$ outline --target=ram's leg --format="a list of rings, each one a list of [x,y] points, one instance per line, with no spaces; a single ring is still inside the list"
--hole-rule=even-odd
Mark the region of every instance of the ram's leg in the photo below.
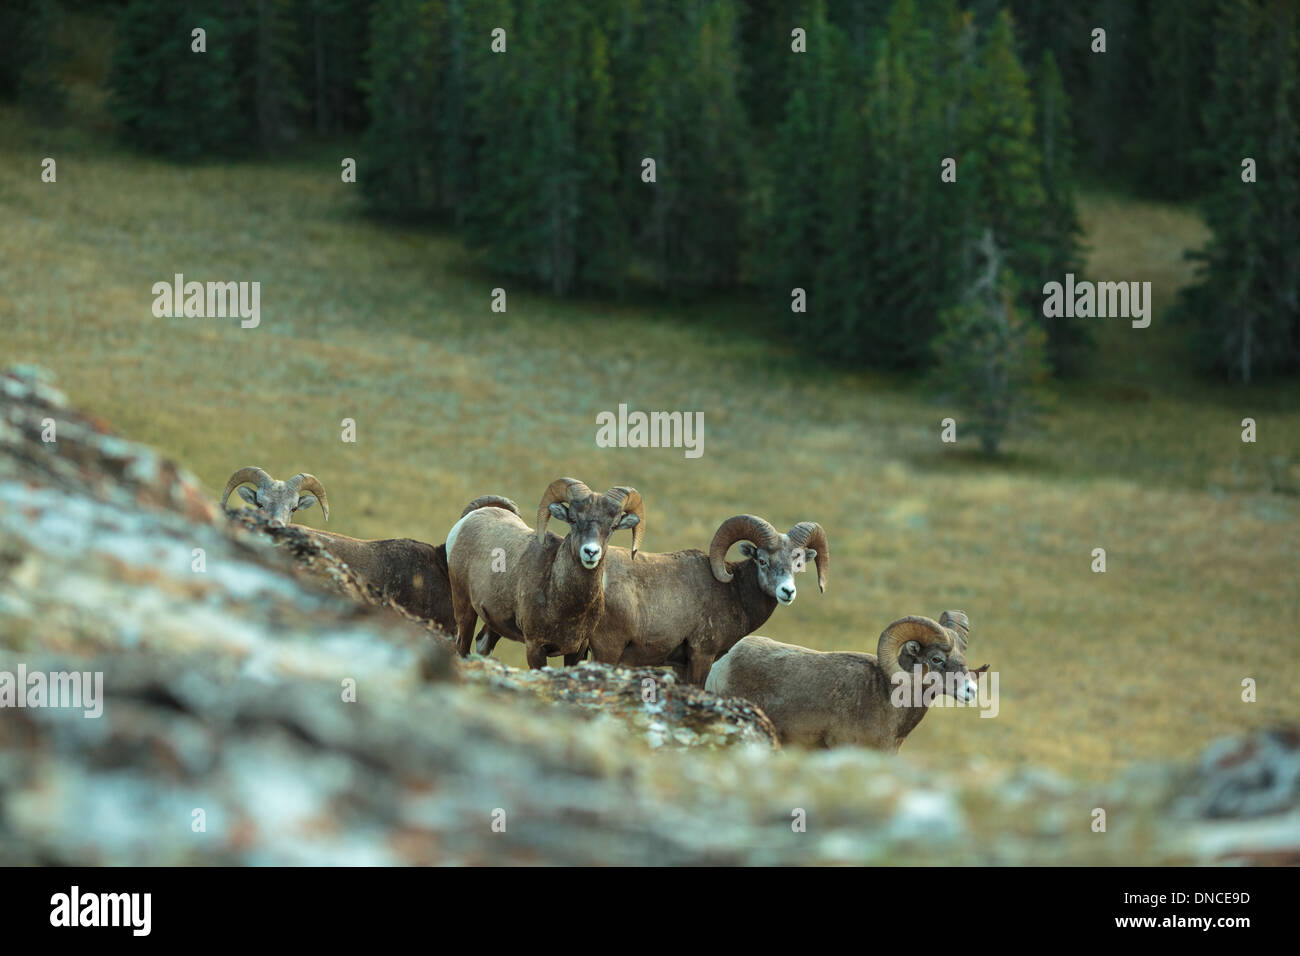
[[[585,648],[579,652],[569,653],[564,655],[564,663],[566,667],[576,666],[579,663],[587,659],[589,649]]]
[[[711,669],[715,657],[710,654],[703,654],[692,647],[688,649],[688,655],[686,667],[686,675],[688,682],[697,686],[703,688]]]
[[[547,663],[547,657],[544,645],[539,642],[527,642],[526,647],[526,657],[528,665],[532,669],[541,669],[545,667]]]
[[[500,635],[494,632],[485,624],[475,639],[475,645],[477,653],[484,656],[490,656],[500,639]]]
[[[466,607],[457,609],[456,614],[457,636],[457,647],[460,657],[468,657],[474,633],[474,626],[477,620],[477,613],[466,601]]]

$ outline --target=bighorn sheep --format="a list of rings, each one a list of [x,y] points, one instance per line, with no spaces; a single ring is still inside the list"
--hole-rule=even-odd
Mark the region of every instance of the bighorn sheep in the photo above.
[[[575,478],[558,478],[548,486],[538,507],[536,532],[519,518],[500,509],[480,509],[462,517],[447,535],[447,557],[460,655],[468,656],[475,620],[481,617],[490,631],[524,643],[529,667],[542,668],[550,656],[563,655],[567,664],[575,663],[587,650],[591,634],[604,612],[604,579],[609,536],[618,529],[632,529],[631,562],[639,549],[646,525],[642,497],[634,488],[619,486],[599,495]],[[565,522],[571,527],[564,539],[545,531],[550,516]]]
[[[360,539],[313,529],[304,529],[308,535],[349,566],[396,604],[419,617],[431,620],[448,634],[455,634],[455,621],[448,574],[446,544],[434,546],[411,538],[375,539]],[[504,497],[487,495],[475,499],[466,506],[461,516],[483,508],[499,509],[517,516],[519,512],[514,502]],[[480,640],[490,639],[490,632],[486,629],[479,636]]]
[[[778,605],[790,605],[796,598],[795,574],[803,571],[810,560],[816,563],[819,590],[824,593],[829,566],[829,544],[823,528],[815,522],[798,522],[784,535],[761,517],[745,514],[730,517],[716,530],[707,556],[698,550],[642,555],[634,562],[625,558],[622,549],[613,549],[606,567],[605,614],[591,641],[591,653],[597,661],[635,666],[670,664],[683,668],[686,680],[703,687],[712,666],[740,640],[764,624]],[[726,562],[726,553],[737,541],[747,561]]]
[[[247,466],[239,469],[229,478],[220,500],[223,509],[232,490],[238,488],[239,495],[262,513],[272,527],[282,527],[290,523],[295,512],[309,508],[319,500],[326,521],[329,515],[325,489],[314,475],[300,473],[285,481],[276,480],[259,467]],[[255,490],[244,486],[254,484]]]
[[[989,666],[970,671],[964,658],[970,625],[963,611],[946,611],[937,622],[924,616],[907,616],[891,623],[879,637],[876,655],[856,652],[822,652],[751,635],[742,640],[712,668],[705,689],[720,696],[744,698],[760,707],[776,725],[783,743],[828,747],[847,743],[893,752],[924,717],[929,696],[940,692],[922,677],[918,704],[911,683],[907,683],[906,702],[895,702],[895,679],[916,680],[915,670],[942,676],[942,691],[963,702],[974,700],[977,690],[974,676]]]
[[[454,633],[455,621],[449,585],[445,545],[435,546],[410,538],[362,539],[304,527],[305,533],[398,605],[413,614],[431,621],[448,633]],[[239,470],[231,477],[222,498],[223,507],[232,488],[247,482],[258,484],[256,493],[240,486],[241,497],[255,505],[273,527],[283,527],[295,511],[309,506],[318,499],[328,519],[328,508],[325,489],[313,475],[301,474],[282,482],[274,480],[261,468],[247,467]],[[462,512],[462,516],[484,507],[499,508],[518,516],[518,508],[511,499],[487,494],[471,501]],[[492,636],[486,630],[478,636],[481,641],[490,640]],[[310,491],[310,495],[299,497],[299,489]]]

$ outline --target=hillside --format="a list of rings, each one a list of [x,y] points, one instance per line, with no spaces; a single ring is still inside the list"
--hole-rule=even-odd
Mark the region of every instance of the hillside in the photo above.
[[[0,651],[35,673],[83,673],[103,677],[82,713],[49,707],[14,708],[0,722],[0,843],[6,864],[311,865],[494,863],[638,864],[1019,864],[1296,863],[1300,856],[1296,810],[1300,736],[1284,730],[1218,741],[1193,765],[1156,764],[1108,782],[1077,785],[1041,769],[1001,770],[991,760],[900,759],[853,749],[814,753],[773,748],[770,723],[752,708],[676,684],[662,672],[593,666],[527,672],[454,656],[450,643],[397,614],[377,610],[348,569],[286,528],[276,549],[258,521],[227,521],[183,468],[68,404],[55,383],[27,368],[0,373]],[[48,416],[60,422],[59,442],[40,439]],[[200,574],[190,562],[196,546],[207,559]],[[1099,808],[1108,814],[1103,833],[1093,829]],[[645,679],[658,686],[653,701],[641,693]]]
[[[1064,386],[1041,432],[1013,444],[1008,461],[991,464],[939,440],[939,420],[956,412],[918,381],[832,371],[793,354],[746,323],[761,304],[743,298],[683,308],[650,302],[559,301],[511,287],[505,314],[490,311],[495,278],[483,272],[455,236],[367,221],[355,188],[338,182],[338,149],[310,148],[295,162],[185,167],[136,157],[84,127],[42,128],[8,110],[0,115],[0,342],[4,359],[48,366],[73,400],[188,467],[215,497],[234,468],[253,463],[279,475],[313,471],[330,491],[332,530],[364,537],[409,536],[440,543],[466,499],[492,491],[530,505],[554,476],[575,475],[593,485],[633,484],[646,496],[649,550],[702,547],[728,514],[757,512],[782,528],[810,519],[826,527],[834,553],[826,595],[807,589],[762,629],[768,636],[821,648],[872,649],[883,625],[902,615],[965,608],[974,625],[971,659],[1000,671],[1001,713],[990,721],[959,710],[926,720],[904,748],[909,755],[1046,767],[1086,780],[1156,758],[1190,757],[1212,739],[1297,715],[1291,690],[1300,676],[1289,632],[1300,606],[1296,577],[1300,478],[1300,409],[1293,386],[1224,391],[1190,382],[1166,348],[1178,330],[1105,327],[1091,377]],[[1094,196],[1083,206],[1094,258],[1158,280],[1158,308],[1190,274],[1180,254],[1204,235],[1195,218],[1182,209]],[[151,287],[178,272],[193,280],[259,280],[262,324],[254,330],[220,319],[155,319]],[[625,403],[635,409],[703,412],[703,457],[688,460],[681,449],[597,448],[595,416]],[[58,157],[58,183],[40,183],[40,160]],[[1240,442],[1241,418],[1259,421],[1259,443]],[[1090,573],[1094,547],[1108,553],[1107,574]],[[1258,702],[1242,703],[1241,681],[1259,681]],[[339,440],[345,418],[356,420],[357,442]],[[519,648],[503,645],[498,654],[518,665]]]

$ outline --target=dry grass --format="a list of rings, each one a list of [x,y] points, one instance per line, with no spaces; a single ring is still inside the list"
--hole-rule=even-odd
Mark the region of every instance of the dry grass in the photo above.
[[[1134,761],[1190,754],[1218,735],[1296,717],[1297,501],[1284,490],[1300,463],[1300,419],[1293,388],[1205,389],[1190,383],[1170,358],[1170,331],[1104,328],[1097,376],[1066,388],[1041,433],[1013,446],[1007,463],[991,464],[938,441],[939,419],[953,412],[910,382],[833,373],[777,353],[759,340],[719,334],[706,309],[558,302],[511,288],[507,315],[489,311],[492,285],[453,238],[380,226],[362,218],[358,188],[338,182],[338,158],[278,165],[179,167],[131,156],[80,130],[42,131],[11,112],[0,112],[0,170],[0,354],[50,367],[74,400],[185,463],[216,495],[234,467],[256,463],[279,475],[310,469],[325,481],[335,510],[330,529],[361,536],[405,535],[440,542],[469,497],[504,492],[529,509],[552,477],[575,474],[594,486],[633,483],[647,497],[649,549],[704,547],[721,518],[751,510],[784,527],[807,518],[827,527],[835,557],[825,597],[806,581],[799,602],[774,614],[764,634],[821,648],[872,649],[882,627],[900,615],[966,608],[974,623],[973,658],[1000,671],[1001,711],[995,720],[957,709],[929,715],[904,751],[1044,765],[1082,777],[1103,777]],[[1157,280],[1160,305],[1189,274],[1180,252],[1204,234],[1198,220],[1182,210],[1101,198],[1086,205],[1095,277]],[[179,271],[189,278],[262,282],[262,327],[247,331],[231,320],[153,318],[151,285]],[[678,449],[597,449],[594,416],[623,402],[640,409],[703,410],[706,424],[704,458],[688,461]],[[1247,414],[1259,420],[1260,444],[1242,445],[1237,422]],[[39,183],[40,157],[58,159],[58,185]],[[1109,573],[1089,572],[1092,548],[1107,548]],[[1241,703],[1242,678],[1259,680],[1259,703]],[[339,441],[342,418],[358,422],[357,444]],[[522,663],[517,647],[503,647],[507,661]]]

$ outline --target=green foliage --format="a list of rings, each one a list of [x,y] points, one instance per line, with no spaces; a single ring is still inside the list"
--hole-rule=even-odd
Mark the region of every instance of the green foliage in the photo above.
[[[616,132],[607,29],[601,6],[575,2],[564,12],[521,3],[508,34],[507,54],[489,53],[486,30],[481,32],[483,51],[470,123],[478,138],[475,147],[476,185],[467,205],[466,222],[470,241],[488,251],[495,269],[542,283],[560,295],[579,285],[614,286],[622,278],[625,242],[617,203]]]
[[[46,115],[59,112],[64,107],[65,95],[57,75],[67,56],[67,51],[59,41],[60,15],[56,0],[7,0],[0,8],[0,36],[5,38],[3,52],[0,56],[0,98],[11,99]]]
[[[1054,56],[1049,51],[1044,53],[1037,75],[1035,106],[1035,123],[1041,159],[1041,173],[1044,197],[1038,247],[1039,258],[1032,268],[1030,278],[1042,281],[1063,281],[1067,273],[1080,273],[1082,263],[1081,239],[1082,233],[1075,202],[1074,183],[1074,153],[1068,103]],[[1048,355],[1055,372],[1066,375],[1078,372],[1094,342],[1085,320],[1074,318],[1042,319],[1048,338]]]
[[[788,71],[793,88],[769,150],[770,160],[763,207],[758,224],[760,235],[756,272],[773,301],[788,303],[792,288],[806,288],[818,315],[835,314],[826,297],[839,292],[838,270],[826,260],[834,253],[830,233],[852,233],[856,220],[857,171],[853,147],[861,130],[854,96],[844,96],[846,82],[851,82],[844,60],[847,45],[841,32],[827,22],[824,3],[818,2],[804,25],[808,32],[808,51],[801,56],[787,52],[794,64]],[[834,203],[827,202],[843,182],[829,183],[828,177],[842,178],[840,160],[849,162],[851,192]],[[848,209],[847,222],[828,222],[838,209]],[[819,266],[827,270],[818,282]]]
[[[1026,307],[1041,301],[1040,265],[1049,257],[1042,238],[1047,199],[1043,183],[1042,160],[1035,135],[1033,106],[1026,74],[1015,55],[1013,26],[1009,13],[998,15],[982,45],[972,74],[970,104],[963,114],[961,175],[966,181],[964,192],[979,225],[991,228],[998,246],[1003,249],[1015,284],[1017,301]]]
[[[1300,182],[1293,171],[1300,152],[1300,16],[1291,4],[1274,0],[1224,0],[1216,25],[1217,39],[1212,95],[1204,119],[1218,153],[1214,168],[1217,185],[1205,203],[1205,217],[1215,234],[1207,248],[1198,254],[1200,283],[1184,292],[1175,316],[1193,329],[1194,354],[1209,368],[1247,383],[1259,374],[1289,372],[1300,368],[1300,196]],[[1242,159],[1249,157],[1257,163],[1257,183],[1243,183]]]
[[[1028,78],[1015,56],[1013,23],[1005,14],[996,18],[982,37],[951,0],[926,4],[924,18],[915,0],[897,0],[882,30],[859,58],[847,33],[832,24],[821,2],[808,10],[809,52],[792,58],[790,99],[773,139],[755,271],[762,278],[770,301],[784,309],[792,287],[808,290],[807,341],[830,357],[882,367],[915,367],[930,364],[942,313],[957,303],[976,266],[968,259],[973,237],[990,227],[1005,257],[1020,311],[1040,307],[1044,271],[1063,274],[1078,259],[1078,224],[1074,206],[1067,105],[1059,83],[1047,76],[1047,126],[1039,136]],[[1068,337],[1064,326],[1053,330],[1065,345],[1082,348],[1083,336]],[[941,163],[956,160],[956,182],[941,181]]]
[[[297,73],[303,78],[302,89],[303,101],[309,105],[317,133],[324,134],[364,129],[368,119],[362,82],[366,75],[366,57],[369,44],[369,26],[376,3],[372,0],[309,0],[295,5],[296,28],[303,39],[298,52]]]
[[[1177,4],[1153,2],[1146,25],[1151,38],[1148,77],[1144,86],[1149,102],[1145,121],[1138,129],[1141,146],[1139,172],[1141,187],[1151,195],[1173,199],[1193,198],[1210,186],[1214,159],[1206,153],[1210,144],[1204,121],[1204,105],[1212,93],[1215,10],[1220,0],[1184,0]]]
[[[1039,407],[1034,390],[1046,377],[1045,334],[1016,303],[1013,277],[1002,267],[1002,257],[991,230],[986,230],[979,243],[972,243],[972,258],[980,259],[980,273],[967,290],[962,302],[943,311],[940,318],[942,330],[935,343],[936,357],[935,381],[938,389],[949,394],[963,412],[959,427],[977,434],[984,454],[995,455],[1006,438],[1015,431],[1031,424]]]
[[[270,151],[296,139],[308,118],[304,36],[315,36],[298,21],[299,10],[292,0],[131,0],[118,16],[109,82],[113,112],[125,139],[144,150],[185,158],[243,155],[251,149]],[[202,28],[206,33],[206,52],[194,51],[192,31]],[[340,22],[334,24],[334,33],[360,26],[335,10]],[[320,34],[323,70],[327,38]]]
[[[241,113],[232,38],[237,35],[237,20],[217,2],[200,11],[156,0],[132,0],[119,16],[109,81],[113,111],[123,134],[134,146],[186,159],[229,151],[252,136],[251,124]],[[191,53],[191,31],[198,27],[207,31],[207,53]]]
[[[1214,186],[1206,208],[1216,239],[1204,253],[1203,285],[1179,307],[1199,360],[1240,377],[1300,365],[1294,234],[1300,212],[1289,168],[1297,141],[1296,14],[1284,0],[1190,0],[1178,10],[1157,0],[1108,0],[1050,8],[1034,0],[690,0],[552,0],[129,0],[119,18],[111,76],[113,108],[125,138],[143,148],[180,157],[229,156],[279,149],[306,130],[335,135],[365,128],[358,177],[370,208],[381,214],[454,221],[491,269],[562,294],[585,289],[618,290],[645,277],[676,298],[749,283],[785,318],[794,287],[807,290],[808,312],[789,324],[791,340],[848,365],[927,368],[980,267],[970,256],[978,238],[991,229],[1016,313],[1044,326],[1048,358],[1058,375],[1080,371],[1093,345],[1086,320],[1042,318],[1042,284],[1082,270],[1074,143],[1097,169],[1159,195],[1190,197]],[[43,78],[53,77],[54,0],[20,0],[0,13],[0,29],[19,23],[14,56],[0,64],[0,92],[40,102]],[[1248,154],[1260,160],[1260,183],[1243,188],[1228,165]],[[189,51],[194,26],[208,30],[208,53]],[[1107,53],[1091,52],[1091,30],[1106,28]],[[508,53],[491,52],[492,30],[506,29]],[[806,30],[807,53],[791,51],[793,28]],[[941,162],[956,160],[957,181],[940,181]],[[655,160],[656,182],[641,181],[645,159]]]
[[[456,149],[467,146],[462,129],[466,108],[467,22],[457,19],[442,0],[392,0],[375,4],[370,25],[369,78],[365,85],[371,122],[364,139],[363,158],[359,180],[372,207],[386,215],[416,217],[452,212],[461,196],[465,165]],[[463,69],[454,72],[452,64],[460,64]],[[486,34],[479,41],[486,48]]]
[[[638,177],[626,207],[635,253],[650,266],[660,287],[676,295],[731,285],[737,280],[743,244],[745,195],[750,175],[746,154],[750,134],[739,94],[741,77],[736,10],[734,0],[691,0],[671,7],[648,4],[633,25],[640,69],[633,74],[625,154],[635,164],[623,174]],[[640,183],[641,162],[647,158],[655,159],[656,183]]]

